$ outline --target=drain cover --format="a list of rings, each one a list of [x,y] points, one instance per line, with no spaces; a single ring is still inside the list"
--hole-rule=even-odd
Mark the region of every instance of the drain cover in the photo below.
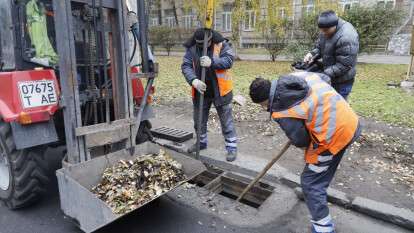
[[[170,128],[166,127],[159,127],[161,128],[157,128],[150,131],[153,135],[155,137],[172,141],[180,143],[182,143],[189,140],[193,138],[193,133],[177,129]]]
[[[213,170],[208,166],[208,170],[196,177],[190,182],[206,189],[212,192],[231,199],[236,200],[251,181],[251,179],[244,177],[228,172],[221,171],[217,169]],[[274,189],[274,187],[266,183],[258,182],[246,195],[240,202],[244,204],[257,209],[261,206],[272,193]]]

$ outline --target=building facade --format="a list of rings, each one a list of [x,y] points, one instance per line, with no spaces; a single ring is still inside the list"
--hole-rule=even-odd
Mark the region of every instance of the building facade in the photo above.
[[[150,27],[155,26],[162,25],[170,27],[178,27],[186,29],[194,29],[200,26],[202,20],[198,18],[197,10],[190,6],[186,6],[184,0],[161,0],[159,1],[152,1],[149,21]],[[408,53],[405,45],[400,46],[401,43],[406,44],[410,44],[411,36],[414,0],[339,0],[339,10],[346,10],[358,5],[365,6],[379,6],[387,8],[397,9],[403,11],[406,18],[401,26],[395,29],[395,33],[390,42],[391,48],[387,48],[392,52],[399,50],[395,53],[402,54]],[[255,12],[247,7],[245,11],[245,18],[240,26],[239,46],[244,48],[261,47],[266,43],[260,34],[257,29],[257,17],[266,17],[266,9],[262,8],[259,14],[255,14]],[[226,37],[231,38],[233,29],[235,25],[232,20],[234,1],[230,0],[223,0],[220,5],[215,10],[215,14],[214,29],[220,32]],[[288,17],[295,24],[305,13],[314,11],[317,0],[286,0],[287,4],[282,7],[278,8],[279,15]],[[291,39],[299,33],[291,32]],[[337,3],[337,0],[324,0],[329,1]],[[294,26],[293,31],[298,29]]]

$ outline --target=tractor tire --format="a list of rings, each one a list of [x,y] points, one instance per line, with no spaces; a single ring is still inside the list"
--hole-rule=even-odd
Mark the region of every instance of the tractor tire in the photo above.
[[[48,171],[48,166],[44,157],[47,147],[41,146],[25,149],[17,150],[13,138],[10,124],[5,122],[0,119],[0,200],[4,202],[7,207],[11,209],[17,209],[29,206],[37,201],[45,191],[44,186],[48,183],[49,179],[47,175]]]
[[[152,127],[152,125],[150,121],[149,120],[145,120],[141,122],[136,138],[136,145],[141,144],[150,140],[152,140],[151,132],[150,131]]]

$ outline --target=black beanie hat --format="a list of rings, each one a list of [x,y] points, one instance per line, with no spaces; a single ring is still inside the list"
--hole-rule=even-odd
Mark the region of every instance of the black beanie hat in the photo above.
[[[205,30],[204,28],[198,28],[194,33],[183,45],[184,47],[189,48],[195,45],[198,39],[200,41],[203,40],[204,40],[204,36]],[[213,43],[216,44],[220,43],[224,41],[227,41],[220,33],[214,30],[211,30],[211,32],[210,37]]]
[[[330,10],[329,10],[321,13],[318,19],[318,27],[321,28],[328,28],[333,27],[338,25],[339,18],[338,17],[334,11]]]
[[[195,31],[194,34],[194,39],[197,40],[202,41],[204,40],[205,30],[203,29],[199,29]],[[212,35],[213,34],[211,30],[209,33],[209,40],[211,40],[212,36]]]
[[[271,86],[271,82],[268,80],[264,79],[260,77],[258,77],[251,83],[250,88],[250,96],[253,102],[256,103],[260,103],[265,101],[269,99],[270,92]]]

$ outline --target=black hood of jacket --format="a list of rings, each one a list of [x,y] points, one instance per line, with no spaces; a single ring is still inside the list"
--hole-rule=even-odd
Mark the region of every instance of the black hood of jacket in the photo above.
[[[183,45],[184,47],[189,48],[193,47],[196,43],[196,39],[199,40],[203,40],[204,38],[204,33],[205,29],[201,28],[195,31],[192,37],[187,40]],[[214,30],[211,30],[212,34],[212,43],[214,44],[218,44],[224,41],[227,41],[220,33]]]
[[[281,76],[277,82],[276,90],[273,97],[273,103],[270,107],[271,112],[277,112],[286,110],[304,101],[310,92],[310,88],[306,81],[303,78],[292,75],[285,75]]]

